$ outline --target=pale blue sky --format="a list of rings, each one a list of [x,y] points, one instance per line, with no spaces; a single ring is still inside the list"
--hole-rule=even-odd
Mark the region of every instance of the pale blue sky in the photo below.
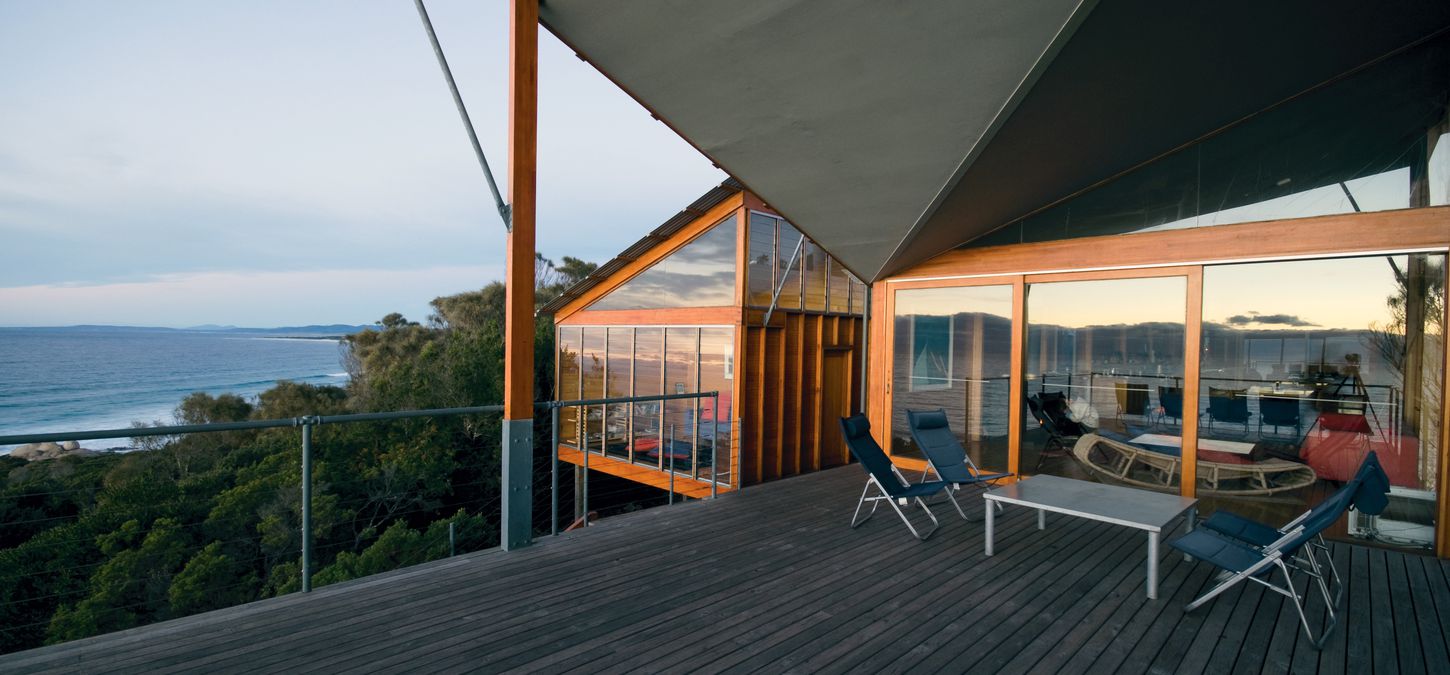
[[[502,275],[504,234],[411,2],[404,0],[265,2],[0,0],[0,195],[0,325],[133,324],[137,325],[367,323],[393,310],[421,320],[432,297],[478,287]],[[547,33],[541,31],[539,246],[544,255],[604,261],[724,178],[720,171]],[[429,9],[484,146],[501,181],[506,163],[506,1],[430,0]]]

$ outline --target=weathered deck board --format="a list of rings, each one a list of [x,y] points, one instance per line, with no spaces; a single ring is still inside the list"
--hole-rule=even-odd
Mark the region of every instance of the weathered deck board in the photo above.
[[[622,516],[512,553],[485,551],[290,596],[0,658],[0,672],[404,672],[531,671],[570,672],[683,671],[1082,672],[1447,672],[1450,655],[1450,562],[1335,543],[1333,553],[1346,580],[1344,615],[1324,651],[1313,650],[1299,630],[1297,613],[1282,597],[1247,584],[1188,614],[1183,603],[1212,586],[1211,570],[1163,547],[1159,601],[1143,597],[1144,537],[1136,531],[1061,516],[1040,532],[1030,511],[1010,508],[999,519],[997,556],[982,556],[981,498],[968,491],[963,500],[975,522],[964,522],[947,504],[934,505],[943,527],[929,542],[915,542],[888,510],[855,531],[845,527],[862,483],[859,468],[847,467],[752,488],[711,503],[695,502]],[[1314,588],[1308,618],[1317,628],[1326,618]]]

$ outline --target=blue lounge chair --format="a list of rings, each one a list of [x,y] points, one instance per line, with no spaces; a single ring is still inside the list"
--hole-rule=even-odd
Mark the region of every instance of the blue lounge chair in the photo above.
[[[1319,512],[1334,505],[1334,497],[1332,496],[1279,528],[1227,511],[1218,511],[1200,524],[1203,527],[1240,542],[1261,548],[1269,546]],[[1352,491],[1350,505],[1360,512],[1369,515],[1380,515],[1388,504],[1389,481],[1374,452],[1369,452],[1350,482],[1341,487],[1339,491]],[[1329,569],[1335,589],[1332,605],[1337,606],[1342,596],[1343,582],[1322,534],[1315,537],[1305,549],[1307,555],[1323,555],[1323,561]]]
[[[1360,484],[1356,479],[1336,492],[1296,526],[1267,546],[1256,548],[1203,527],[1196,529],[1168,544],[1192,557],[1220,568],[1226,575],[1221,582],[1186,606],[1185,611],[1194,610],[1246,579],[1257,583],[1292,600],[1298,613],[1301,625],[1315,649],[1321,648],[1338,620],[1337,604],[1332,598],[1315,554],[1302,555],[1306,547],[1342,516],[1352,503]],[[1295,591],[1291,568],[1304,573],[1314,579],[1326,604],[1328,624],[1316,639],[1304,611],[1303,598]],[[1276,569],[1283,581],[1282,587],[1274,582]]]
[[[851,522],[853,529],[864,523],[872,517],[881,501],[886,501],[897,513],[914,536],[923,541],[930,537],[939,527],[939,522],[922,498],[934,495],[947,487],[947,482],[933,481],[912,485],[902,476],[870,434],[870,423],[863,414],[858,413],[840,420],[843,437],[849,449],[867,472],[867,481]],[[933,524],[924,534],[917,531],[900,507],[913,501],[927,514]],[[863,505],[869,501],[873,504],[865,518],[859,518]],[[868,496],[874,486],[879,494],[875,496]]]
[[[935,474],[938,480],[944,481],[952,487],[945,494],[963,519],[970,520],[952,493],[966,486],[979,485],[985,489],[991,482],[1012,476],[1012,473],[984,473],[973,462],[951,431],[945,411],[941,409],[934,411],[908,411],[909,428],[914,441],[928,459],[928,469],[922,474],[922,482],[926,481],[929,474]]]

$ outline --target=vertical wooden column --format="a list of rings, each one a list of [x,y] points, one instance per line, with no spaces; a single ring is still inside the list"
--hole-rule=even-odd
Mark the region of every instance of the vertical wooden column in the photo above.
[[[507,550],[531,544],[534,360],[536,168],[537,162],[538,0],[511,0],[509,31],[509,132],[508,195],[511,211],[511,225],[507,242],[506,280],[505,391],[502,449],[501,546]]]
[[[1203,268],[1199,266],[1191,270],[1187,276],[1187,286],[1185,332],[1184,376],[1182,394],[1182,420],[1180,494],[1187,497],[1196,496],[1196,482],[1199,396],[1202,342]]]
[[[1026,298],[1027,288],[1023,276],[1017,276],[1012,281],[1013,289],[1010,356],[1012,377],[1009,382],[1008,431],[1008,471],[1016,477],[1021,477],[1021,450],[1023,426],[1023,407],[1027,393],[1025,358],[1027,328],[1026,323]]]

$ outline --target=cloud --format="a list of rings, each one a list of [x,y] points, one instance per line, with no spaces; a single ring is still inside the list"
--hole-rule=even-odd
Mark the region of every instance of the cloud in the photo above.
[[[1228,317],[1225,321],[1228,325],[1239,326],[1245,326],[1250,324],[1269,325],[1282,325],[1296,327],[1310,327],[1320,325],[1303,319],[1296,315],[1284,314],[1260,314],[1256,312],[1250,312],[1246,314],[1241,314]]]
[[[328,323],[367,324],[395,310],[416,321],[425,318],[429,311],[427,304],[434,297],[477,289],[502,276],[500,266],[443,266],[409,270],[373,269],[345,269],[269,272],[216,272],[156,275],[142,281],[102,284],[53,284],[0,288],[0,316],[6,326],[53,326],[96,323],[101,324],[182,327],[201,324],[240,325],[258,327]]]

